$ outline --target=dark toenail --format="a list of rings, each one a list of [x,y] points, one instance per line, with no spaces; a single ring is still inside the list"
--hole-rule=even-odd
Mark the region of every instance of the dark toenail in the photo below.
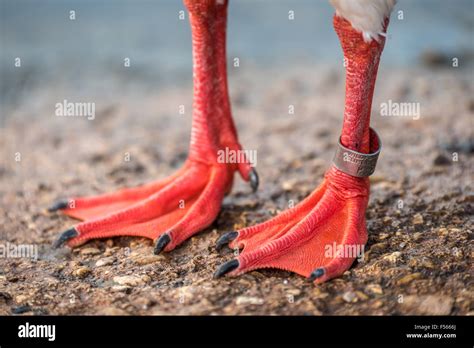
[[[232,231],[226,233],[219,238],[216,243],[216,250],[219,251],[226,245],[238,237],[238,232],[236,231]]]
[[[54,212],[58,210],[66,209],[68,206],[68,200],[66,199],[60,199],[53,203],[53,205],[48,208],[49,213],[50,212]]]
[[[259,183],[259,178],[256,170],[254,169],[256,168],[251,168],[250,175],[249,173],[250,179],[250,184],[253,191],[254,192],[258,189]]]
[[[313,281],[319,278],[325,274],[324,268],[317,268],[310,274],[309,279],[311,281]]]
[[[170,236],[169,235],[165,233],[160,237],[156,243],[154,250],[154,254],[156,255],[160,254],[163,250],[169,243],[171,240]]]
[[[64,244],[64,243],[73,238],[79,235],[78,231],[74,227],[71,228],[63,232],[59,237],[53,244],[53,248],[58,248]]]
[[[218,268],[214,275],[214,278],[218,278],[238,268],[239,266],[239,262],[236,258],[225,263]]]

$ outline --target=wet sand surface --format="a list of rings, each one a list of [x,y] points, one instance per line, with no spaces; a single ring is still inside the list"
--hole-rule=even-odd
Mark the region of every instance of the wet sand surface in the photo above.
[[[287,208],[290,200],[298,202],[316,188],[330,164],[342,123],[344,90],[343,67],[307,66],[285,70],[248,69],[230,75],[231,99],[241,142],[248,149],[258,151],[258,170],[261,180],[260,190],[255,194],[237,175],[232,193],[226,197],[221,212],[213,225],[190,239],[172,252],[154,257],[152,240],[127,237],[91,241],[77,248],[52,250],[50,245],[60,232],[76,222],[58,213],[47,213],[46,208],[58,197],[96,194],[165,177],[178,169],[185,159],[188,147],[192,105],[192,86],[170,86],[157,90],[99,90],[95,119],[55,117],[54,104],[62,100],[61,86],[47,86],[10,110],[2,130],[0,145],[4,152],[0,170],[0,244],[32,244],[38,247],[38,259],[0,258],[0,314],[146,314],[275,314],[280,315],[435,314],[458,315],[473,314],[472,249],[472,210],[474,85],[472,69],[388,69],[381,65],[373,105],[372,126],[381,136],[383,147],[376,172],[371,178],[371,193],[367,215],[369,238],[364,259],[356,263],[340,277],[318,286],[295,274],[277,270],[258,270],[235,278],[211,279],[218,265],[232,258],[232,251],[215,252],[216,239],[226,231],[264,221]],[[384,117],[380,115],[380,104],[389,100],[420,102],[420,117]],[[179,115],[179,105],[185,105],[185,115]],[[294,114],[288,114],[289,105],[294,105]],[[128,153],[131,161],[123,161]]]

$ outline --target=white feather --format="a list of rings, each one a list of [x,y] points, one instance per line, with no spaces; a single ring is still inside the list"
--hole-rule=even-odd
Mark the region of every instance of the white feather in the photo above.
[[[380,35],[384,35],[383,28],[384,21],[390,14],[397,0],[330,0],[330,3],[336,8],[336,15],[343,17],[350,22],[353,28],[362,33],[365,42],[369,42],[373,39],[378,40]]]

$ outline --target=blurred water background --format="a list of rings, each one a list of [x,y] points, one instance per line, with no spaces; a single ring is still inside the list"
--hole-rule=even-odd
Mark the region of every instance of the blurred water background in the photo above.
[[[15,105],[25,94],[35,89],[58,88],[81,90],[93,85],[104,91],[121,84],[136,88],[177,85],[191,82],[191,35],[187,18],[180,21],[179,12],[186,9],[180,0],[0,0],[0,67],[1,85],[0,102],[4,114],[6,105]],[[229,6],[228,51],[229,60],[239,57],[241,67],[284,69],[295,64],[339,64],[342,58],[340,47],[332,26],[333,9],[327,0],[231,0]],[[416,66],[425,52],[451,56],[473,56],[474,0],[399,0],[392,18],[383,61],[386,66]],[[21,58],[21,69],[14,67],[16,57]],[[124,60],[128,57],[132,66],[124,70]],[[70,10],[75,10],[76,20],[69,20]],[[288,11],[294,11],[295,20],[288,20]],[[403,11],[403,20],[398,19],[398,11]]]

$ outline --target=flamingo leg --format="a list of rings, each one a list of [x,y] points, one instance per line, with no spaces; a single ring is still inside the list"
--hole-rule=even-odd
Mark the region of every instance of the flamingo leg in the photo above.
[[[90,197],[75,197],[55,203],[49,210],[60,210],[65,214],[84,221],[77,224],[61,234],[54,245],[59,246],[65,243],[72,247],[92,239],[127,235],[147,237],[156,241],[155,253],[172,250],[183,241],[210,225],[218,214],[223,198],[231,189],[234,175],[236,171],[256,189],[258,178],[250,163],[246,160],[239,163],[229,163],[219,160],[219,152],[227,150],[237,151],[241,150],[231,113],[227,83],[226,60],[226,37],[227,1],[193,0],[184,0],[188,10],[192,32],[193,58],[193,76],[194,92],[191,140],[188,159],[180,170],[170,177],[139,187],[123,189],[116,192]]]
[[[291,271],[306,277],[315,282],[320,283],[340,275],[349,268],[355,259],[360,256],[367,241],[367,234],[365,214],[369,196],[369,181],[367,177],[358,177],[346,174],[334,166],[328,170],[322,183],[312,194],[299,204],[264,223],[224,234],[217,242],[218,250],[228,243],[231,248],[242,249],[238,257],[220,266],[215,275],[219,277],[226,274],[237,275],[256,269],[265,268],[276,268]],[[369,130],[371,105],[379,61],[384,45],[384,37],[377,41],[365,42],[361,33],[355,30],[349,22],[341,17],[334,16],[334,27],[339,37],[346,62],[346,92],[344,118],[341,139],[341,144],[348,149],[367,154],[378,150],[379,143]],[[385,23],[385,29],[388,24],[388,18]]]

